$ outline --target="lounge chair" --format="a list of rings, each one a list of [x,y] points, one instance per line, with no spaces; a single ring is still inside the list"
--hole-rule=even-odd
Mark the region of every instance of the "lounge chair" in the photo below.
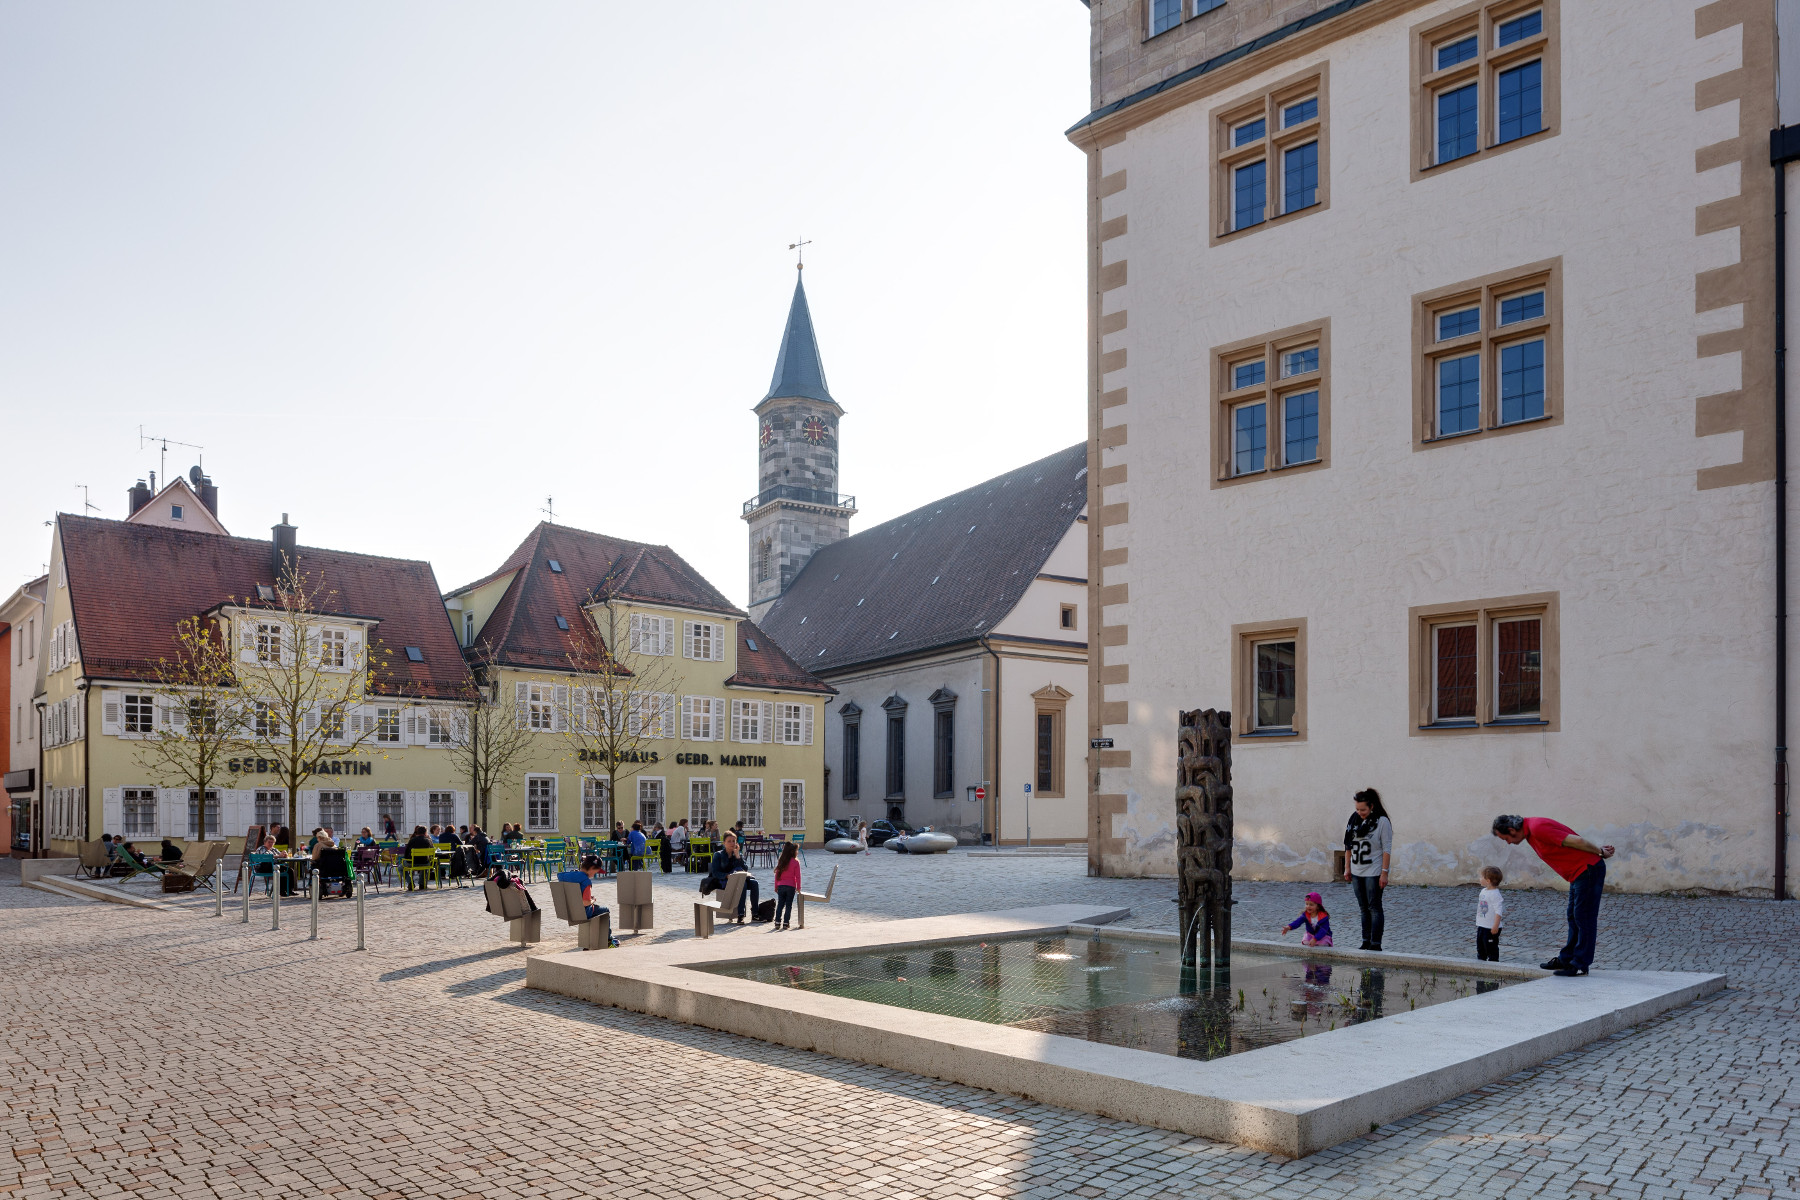
[[[576,883],[553,880],[549,885],[556,915],[577,929],[579,947],[584,950],[609,948],[612,940],[610,914],[604,911],[591,918],[586,915],[586,906],[582,900],[582,886]]]
[[[809,900],[818,903],[829,903],[835,884],[838,868],[834,865],[827,887],[823,893],[810,893],[802,890],[797,893],[796,900],[796,905],[798,917],[798,927],[804,930],[805,926],[806,905]]]
[[[121,883],[134,878],[136,874],[142,873],[157,877],[167,874],[167,868],[160,863],[150,859],[140,859],[121,845],[116,852],[116,862],[125,868],[125,873],[118,877]]]
[[[219,875],[225,849],[225,842],[210,842],[199,860],[193,864],[174,864],[172,869],[180,873],[193,875],[195,889],[208,888],[217,892],[222,885]]]
[[[645,870],[634,870],[618,873],[617,878],[616,908],[621,929],[628,923],[634,934],[647,927],[654,928],[653,891],[651,874]]]
[[[714,932],[715,915],[723,910],[729,916],[735,913],[749,877],[749,872],[739,871],[730,876],[725,887],[708,896],[695,900],[695,935],[700,938],[709,938]]]
[[[89,878],[102,878],[110,872],[111,860],[108,854],[107,843],[95,840],[80,842],[76,872],[77,877],[84,875]]]
[[[485,885],[488,911],[500,916],[509,922],[509,939],[526,946],[541,941],[541,911],[531,907],[522,886],[503,888],[490,878]]]

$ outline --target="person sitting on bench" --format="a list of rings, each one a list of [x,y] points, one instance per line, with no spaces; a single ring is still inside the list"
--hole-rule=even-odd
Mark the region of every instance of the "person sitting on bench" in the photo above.
[[[741,856],[736,836],[730,832],[726,832],[721,847],[710,859],[709,874],[715,890],[723,890],[733,873],[743,871],[747,873],[749,869]],[[756,906],[759,902],[759,887],[757,879],[752,875],[746,878],[743,891],[740,895],[735,917],[739,924],[744,923],[747,899],[750,913],[754,916]]]
[[[592,887],[593,880],[602,873],[602,865],[599,857],[591,854],[581,857],[579,869],[564,870],[557,877],[558,881],[579,884],[582,889],[581,894],[587,920],[611,911],[593,902]]]

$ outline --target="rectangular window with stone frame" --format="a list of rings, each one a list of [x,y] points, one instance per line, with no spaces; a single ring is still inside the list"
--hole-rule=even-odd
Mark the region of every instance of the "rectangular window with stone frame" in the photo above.
[[[557,777],[552,775],[529,775],[527,781],[525,824],[527,832],[554,832],[557,828]]]
[[[1538,593],[1476,601],[1418,606],[1408,612],[1412,632],[1409,651],[1411,733],[1422,736],[1504,732],[1556,732],[1560,729],[1559,660],[1560,655],[1559,598],[1556,593]]]
[[[1213,167],[1211,244],[1216,244],[1252,230],[1287,222],[1329,208],[1327,69],[1322,65],[1212,110]]]
[[[1307,635],[1304,617],[1233,625],[1231,629],[1231,666],[1234,736],[1250,742],[1305,742],[1307,731],[1306,680]]]
[[[860,792],[860,748],[861,711],[859,707],[852,713],[848,707],[841,713],[843,736],[842,782],[842,798],[846,800],[858,800]]]
[[[933,707],[933,798],[942,799],[954,797],[955,753],[955,708],[957,696],[946,688],[941,688],[929,697]]]
[[[1412,116],[1414,143],[1413,181],[1556,135],[1560,103],[1559,0],[1480,0],[1412,27]]]
[[[606,778],[589,775],[582,778],[582,831],[604,833],[610,830],[612,818],[610,797],[608,792],[609,782]]]
[[[1562,424],[1561,258],[1557,258],[1439,288],[1414,296],[1414,444],[1415,450]]]
[[[1215,471],[1212,487],[1228,486],[1292,472],[1321,469],[1329,465],[1330,423],[1330,321],[1320,320],[1216,347],[1212,351],[1213,426]]]

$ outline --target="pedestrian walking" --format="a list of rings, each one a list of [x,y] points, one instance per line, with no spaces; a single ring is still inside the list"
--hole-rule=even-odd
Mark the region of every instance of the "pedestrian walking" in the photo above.
[[[1383,892],[1388,883],[1392,844],[1392,827],[1378,791],[1367,787],[1353,796],[1354,810],[1347,823],[1344,838],[1346,858],[1344,879],[1352,883],[1361,914],[1363,950],[1381,950],[1385,923]]]
[[[1502,815],[1494,818],[1492,833],[1512,846],[1528,841],[1541,860],[1570,884],[1567,908],[1567,940],[1562,950],[1540,966],[1562,977],[1586,976],[1595,956],[1598,916],[1605,876],[1605,860],[1613,856],[1615,849],[1612,845],[1598,845],[1574,833],[1569,827],[1549,818]]]

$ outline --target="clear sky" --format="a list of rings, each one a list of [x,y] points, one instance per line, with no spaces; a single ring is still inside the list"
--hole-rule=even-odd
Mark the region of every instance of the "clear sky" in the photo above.
[[[0,7],[0,404],[9,477],[0,523],[4,592],[42,569],[54,512],[81,510],[83,483],[102,517],[124,517],[126,489],[159,463],[138,432],[200,444],[231,532],[260,538],[287,511],[305,543],[431,561],[445,589],[492,571],[553,503],[558,522],[674,546],[738,603],[746,600],[746,530],[737,513],[757,488],[753,407],[768,387],[795,276],[789,242],[808,237],[806,281],[830,386],[844,408],[841,488],[859,498],[858,530],[1082,439],[1085,408],[1084,161],[1061,132],[1087,111],[1087,9],[1077,0],[913,0],[897,5],[790,0],[713,7],[671,3],[89,3],[15,0]],[[167,466],[185,474],[195,452],[175,447]]]

